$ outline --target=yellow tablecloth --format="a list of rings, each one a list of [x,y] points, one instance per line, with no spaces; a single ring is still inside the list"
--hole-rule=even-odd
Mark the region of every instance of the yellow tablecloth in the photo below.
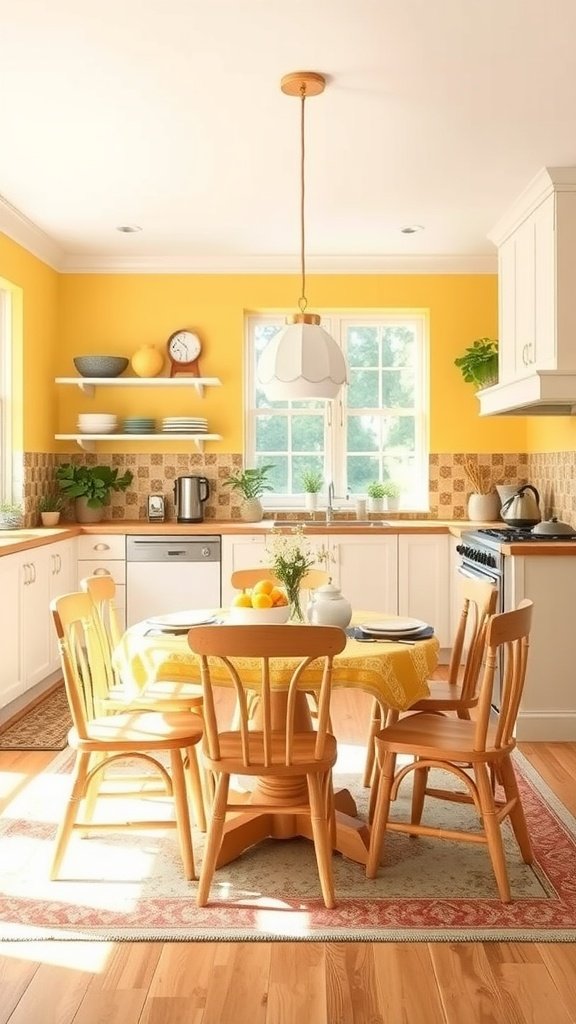
[[[410,645],[388,642],[362,643],[350,638],[343,652],[335,657],[333,671],[333,687],[357,688],[372,694],[388,707],[398,711],[406,710],[419,699],[429,695],[426,680],[437,665],[439,644],[436,636]],[[191,681],[199,679],[198,659],[189,648],[186,633],[177,635],[152,631],[149,623],[143,622],[128,629],[115,653],[115,661],[119,668],[131,676],[135,686],[141,689],[154,680],[170,678]],[[297,659],[276,659],[273,666],[272,686],[280,690],[288,687]],[[234,659],[245,682],[258,684],[260,676],[260,662],[255,659]],[[312,690],[321,682],[321,670],[311,666],[304,677]],[[221,678],[223,684],[230,682],[224,671],[220,678],[218,671],[218,659],[214,659],[213,679]],[[376,618],[373,613],[358,612],[353,619],[358,622]]]

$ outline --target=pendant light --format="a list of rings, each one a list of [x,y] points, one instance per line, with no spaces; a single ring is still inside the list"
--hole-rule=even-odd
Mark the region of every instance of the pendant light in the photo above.
[[[305,230],[304,209],[305,187],[304,165],[305,161],[305,102],[307,97],[321,94],[325,87],[325,78],[317,72],[295,72],[284,76],[281,81],[281,89],[286,95],[301,98],[300,216],[301,236],[301,295],[298,302],[299,312],[286,318],[286,325],[271,341],[261,355],[257,370],[258,381],[269,400],[333,399],[346,379],[346,364],[342,351],[336,342],[320,325],[320,315],[306,312]]]

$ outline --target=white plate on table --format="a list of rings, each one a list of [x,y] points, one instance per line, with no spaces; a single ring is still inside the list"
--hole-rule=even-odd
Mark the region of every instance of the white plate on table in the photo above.
[[[197,625],[210,624],[216,621],[216,614],[214,610],[190,610],[151,617],[146,620],[148,625],[161,629],[173,630],[176,629],[188,629]]]
[[[393,619],[362,623],[359,627],[362,631],[375,634],[382,633],[389,635],[407,636],[419,632],[429,625],[424,621],[412,618],[397,618]]]

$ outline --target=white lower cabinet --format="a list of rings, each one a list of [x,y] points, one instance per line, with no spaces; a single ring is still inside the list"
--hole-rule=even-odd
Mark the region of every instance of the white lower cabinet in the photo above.
[[[47,549],[49,553],[49,583],[50,601],[64,594],[75,591],[77,586],[76,570],[77,558],[76,538],[50,545]],[[51,614],[49,611],[50,658],[51,672],[61,668],[61,664],[57,637]]]
[[[351,603],[353,610],[384,614],[396,614],[398,603],[398,535],[381,535],[374,536],[342,534],[329,536],[328,543],[330,558],[328,569],[334,581],[341,589],[343,596]]]
[[[221,555],[222,607],[229,607],[235,595],[236,591],[232,588],[230,580],[233,572],[240,569],[263,567],[268,567],[265,536],[261,533],[241,536],[222,536]]]
[[[2,655],[0,659],[0,708],[5,706],[20,695],[24,689],[22,673],[21,642],[20,568],[23,557],[19,554],[0,556],[0,617],[2,625]]]
[[[22,655],[22,679],[25,691],[45,679],[52,672],[51,657],[51,627],[49,610],[50,596],[50,548],[46,546],[32,549],[22,554],[20,564],[21,645]]]
[[[92,575],[111,575],[116,585],[116,605],[118,612],[119,624],[123,630],[126,626],[126,536],[122,534],[86,534],[77,537],[77,584],[79,589],[81,580],[85,577]]]
[[[398,614],[420,619],[433,625],[441,647],[446,649],[451,644],[450,621],[450,539],[448,535],[438,534],[403,534],[398,537]]]

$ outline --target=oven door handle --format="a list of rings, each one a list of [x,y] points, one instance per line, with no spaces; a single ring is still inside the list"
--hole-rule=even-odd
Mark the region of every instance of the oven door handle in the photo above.
[[[487,572],[467,566],[459,565],[457,569],[458,574],[465,578],[473,580],[480,580],[484,581],[488,580],[494,583],[499,583],[499,577]]]

